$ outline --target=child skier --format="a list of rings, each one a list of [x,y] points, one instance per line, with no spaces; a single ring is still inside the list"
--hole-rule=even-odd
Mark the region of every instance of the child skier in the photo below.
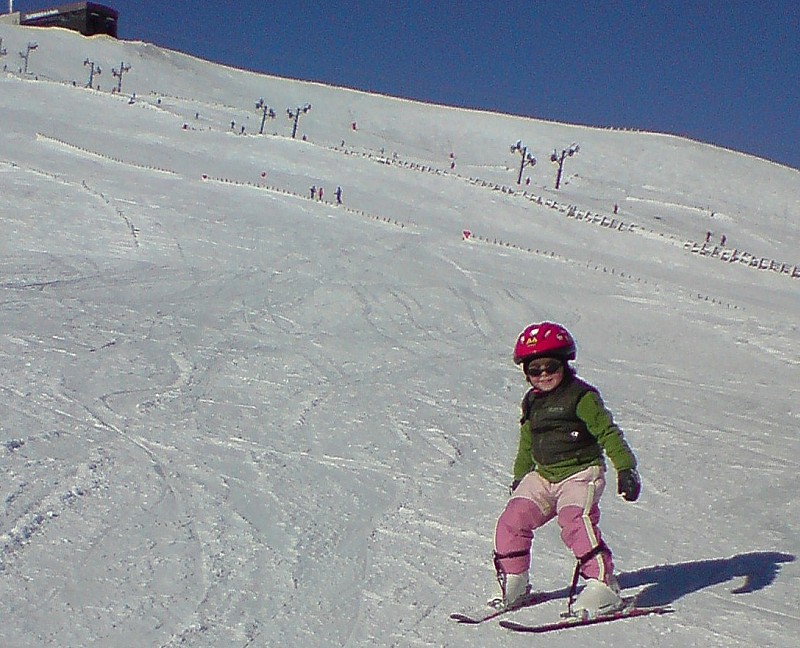
[[[526,327],[517,339],[512,360],[521,367],[531,388],[523,398],[519,446],[513,470],[514,476],[510,498],[496,525],[494,562],[502,598],[494,603],[505,608],[519,605],[530,595],[529,581],[530,553],[534,530],[555,518],[561,528],[561,538],[577,559],[579,572],[587,583],[571,609],[575,614],[593,616],[621,608],[623,604],[613,569],[612,552],[603,541],[598,525],[600,516],[599,501],[605,486],[605,453],[617,471],[618,492],[628,501],[636,501],[641,489],[636,459],[596,388],[581,380],[568,362],[576,358],[576,345],[570,333],[557,323],[544,322]]]

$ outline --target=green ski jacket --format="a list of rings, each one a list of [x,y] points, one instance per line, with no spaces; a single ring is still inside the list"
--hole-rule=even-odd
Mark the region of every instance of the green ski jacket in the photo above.
[[[615,424],[612,414],[607,410],[597,389],[577,377],[567,375],[562,383],[550,393],[535,393],[532,389],[523,398],[519,444],[513,470],[515,480],[520,480],[529,472],[534,470],[551,483],[557,483],[593,465],[605,465],[604,454],[610,459],[617,471],[637,467],[636,458],[619,427]]]

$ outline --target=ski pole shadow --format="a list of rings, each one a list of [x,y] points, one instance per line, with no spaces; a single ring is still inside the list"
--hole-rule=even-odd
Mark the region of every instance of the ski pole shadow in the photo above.
[[[725,558],[705,560],[644,568],[636,571],[618,574],[618,580],[622,589],[644,587],[637,597],[637,604],[641,606],[667,605],[682,597],[705,588],[744,577],[744,583],[730,592],[734,594],[751,593],[765,588],[775,581],[783,563],[793,562],[797,557],[791,554],[776,552],[752,552]]]

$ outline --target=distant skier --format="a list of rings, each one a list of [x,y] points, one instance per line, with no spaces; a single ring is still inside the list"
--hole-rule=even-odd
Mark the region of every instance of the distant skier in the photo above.
[[[341,186],[337,186],[335,193],[336,200],[337,204],[342,204],[342,190]]]
[[[318,198],[321,202],[323,199],[323,197],[324,191],[322,186],[320,186],[318,190]]]
[[[312,185],[310,188],[310,195],[312,200],[315,199],[316,195],[317,189],[315,185]]]
[[[604,454],[611,460],[617,472],[618,493],[628,501],[636,501],[641,488],[636,459],[596,388],[581,380],[568,362],[576,358],[576,345],[570,333],[559,324],[544,322],[526,327],[516,340],[513,361],[522,367],[530,389],[523,398],[519,446],[514,464],[510,498],[496,525],[494,562],[502,597],[492,603],[497,607],[515,606],[530,593],[529,574],[533,531],[556,517],[562,539],[577,559],[579,572],[587,583],[573,606],[574,613],[592,616],[621,608],[623,603],[615,576],[611,550],[603,540],[598,525],[600,516],[599,501],[606,483]]]
[[[723,234],[721,237],[720,242],[720,246],[723,247],[725,246],[727,239],[726,235]]]

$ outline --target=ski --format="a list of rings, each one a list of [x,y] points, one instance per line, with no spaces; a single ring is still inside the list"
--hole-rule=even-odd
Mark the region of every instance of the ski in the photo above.
[[[479,624],[498,617],[507,613],[533,606],[551,599],[554,596],[541,592],[539,593],[531,593],[525,599],[514,605],[507,607],[502,606],[498,598],[493,601],[472,610],[452,613],[449,618],[463,624]]]
[[[652,607],[636,607],[626,608],[615,612],[594,617],[569,617],[555,622],[533,625],[528,625],[506,620],[500,620],[499,625],[512,631],[527,633],[544,633],[566,629],[610,622],[630,618],[654,615],[661,615],[675,612],[670,606],[654,606]]]

